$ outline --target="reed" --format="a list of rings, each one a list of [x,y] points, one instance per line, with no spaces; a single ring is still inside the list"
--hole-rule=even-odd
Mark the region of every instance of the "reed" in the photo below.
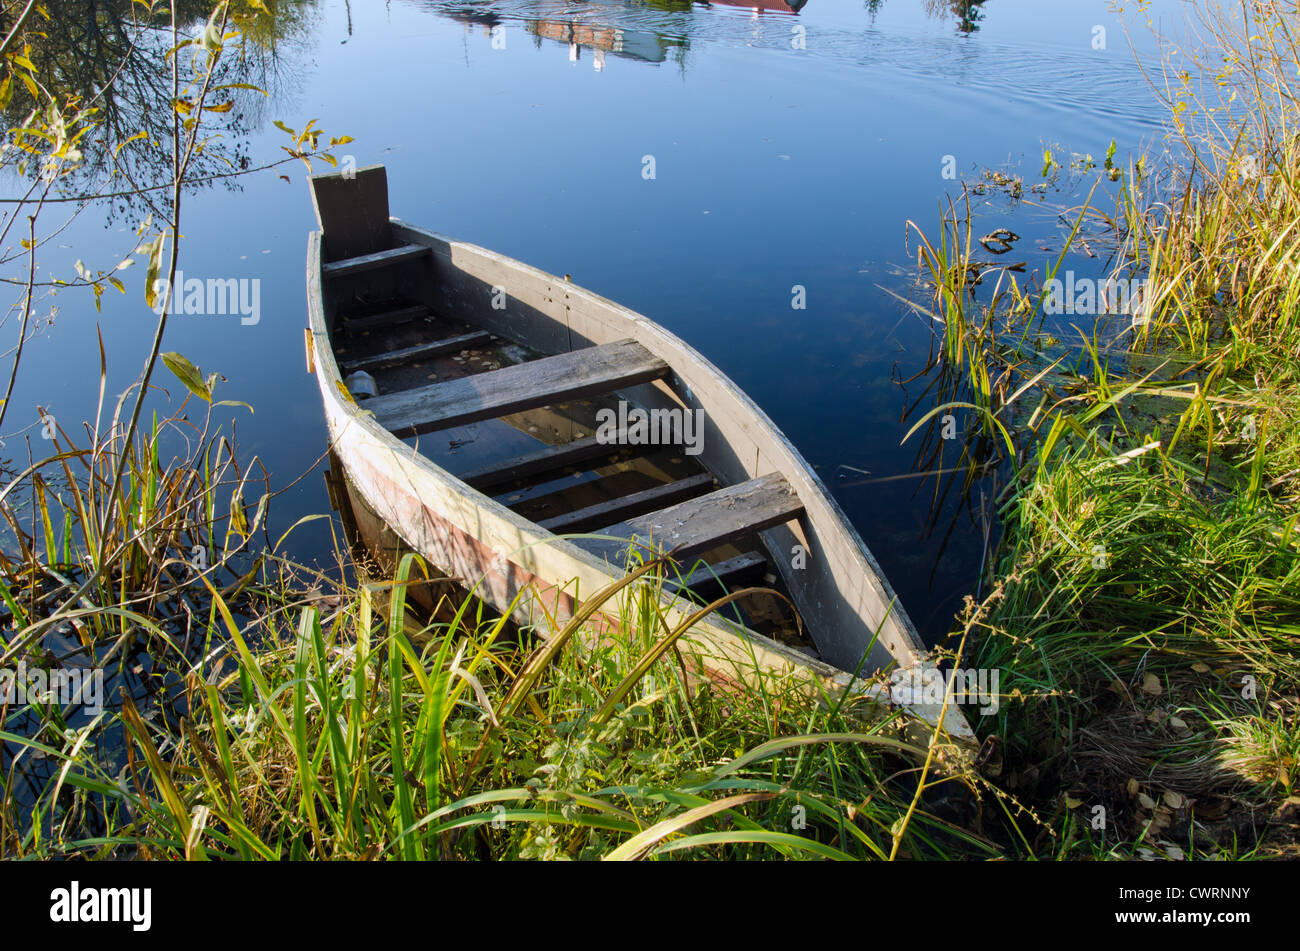
[[[1290,792],[1295,759],[1293,699],[1300,685],[1300,469],[1294,419],[1300,408],[1300,292],[1295,89],[1300,57],[1293,26],[1294,4],[1199,6],[1200,43],[1228,51],[1226,73],[1188,77],[1172,67],[1154,78],[1170,109],[1171,153],[1185,159],[1156,174],[1122,174],[1113,213],[1095,207],[1096,188],[1073,214],[1065,249],[1041,280],[1044,288],[1087,227],[1089,241],[1110,246],[1112,276],[1139,275],[1146,285],[1135,313],[1074,326],[1078,343],[1061,345],[1043,309],[1044,294],[1011,282],[978,323],[963,316],[976,305],[952,306],[960,271],[935,250],[922,257],[934,291],[947,365],[966,370],[956,381],[1016,445],[1000,496],[1003,535],[994,573],[1004,595],[980,626],[976,663],[1001,669],[1008,697],[991,732],[1003,740],[995,783],[1039,811],[1052,827],[1052,839],[1025,852],[1094,858],[1263,856],[1295,853],[1279,804]],[[952,214],[940,226],[938,249],[952,246]],[[985,381],[1006,374],[1005,400]]]
[[[66,826],[103,825],[104,796],[70,786],[72,761],[119,766],[121,694],[163,718],[185,715],[178,703],[185,679],[202,672],[214,644],[204,605],[209,586],[243,611],[252,591],[267,601],[266,562],[275,560],[276,545],[266,535],[266,515],[272,494],[256,460],[245,467],[236,460],[231,442],[214,426],[211,399],[201,417],[186,400],[174,416],[160,419],[128,441],[119,422],[127,394],[100,427],[88,424],[80,438],[47,420],[44,455],[0,488],[0,518],[6,531],[0,561],[0,668],[12,675],[19,669],[74,672],[82,678],[101,674],[103,691],[97,698],[85,693],[71,702],[34,698],[0,707],[1,757],[0,851],[19,855],[41,849]],[[115,497],[112,490],[118,471],[125,473]]]
[[[781,857],[886,858],[896,847],[904,858],[997,853],[995,846],[944,815],[965,787],[961,777],[931,775],[918,791],[917,773],[928,752],[898,738],[891,723],[866,714],[859,701],[809,697],[802,681],[767,680],[753,695],[717,689],[672,655],[673,642],[684,629],[666,631],[656,590],[663,566],[651,562],[588,600],[587,611],[534,645],[463,597],[428,624],[414,619],[404,590],[422,564],[409,554],[390,583],[365,583],[328,604],[266,615],[254,644],[221,593],[211,588],[212,616],[231,649],[207,677],[186,681],[188,715],[179,729],[143,715],[132,702],[121,710],[132,767],[119,780],[84,757],[61,756],[67,786],[114,800],[116,820],[95,836],[47,838],[39,854],[247,859]],[[620,628],[595,638],[588,617],[613,599]]]

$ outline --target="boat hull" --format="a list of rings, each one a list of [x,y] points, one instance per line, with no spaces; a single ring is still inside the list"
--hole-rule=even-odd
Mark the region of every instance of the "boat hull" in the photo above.
[[[819,629],[814,638],[826,663],[713,616],[699,623],[683,644],[714,679],[749,682],[766,677],[797,677],[823,689],[855,689],[887,703],[888,687],[864,687],[845,670],[930,669],[920,640],[866,547],[810,467],[758,407],[700,354],[654,322],[576,285],[486,249],[452,240],[393,218],[390,225],[394,241],[430,249],[415,292],[425,306],[544,353],[563,353],[631,338],[665,361],[672,370],[665,379],[628,388],[618,394],[639,407],[699,410],[705,415],[703,464],[719,481],[729,485],[779,472],[798,495],[804,514],[797,520],[763,531],[764,540],[775,563],[801,612]],[[330,341],[334,305],[322,283],[323,237],[319,231],[310,237],[307,267],[309,299],[309,363],[318,380],[332,445],[353,488],[372,511],[406,545],[497,609],[544,632],[567,620],[584,600],[622,575],[623,571],[468,486],[389,432],[345,389]],[[907,709],[961,743],[975,738],[958,707],[920,704]],[[669,619],[686,617],[692,605],[666,594]],[[596,629],[617,623],[615,618],[597,615]]]

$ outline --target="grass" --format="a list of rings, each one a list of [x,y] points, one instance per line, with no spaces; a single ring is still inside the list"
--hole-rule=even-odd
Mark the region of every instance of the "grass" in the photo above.
[[[442,620],[423,624],[409,613],[403,592],[417,561],[407,555],[394,582],[361,585],[324,614],[317,606],[262,617],[255,646],[215,591],[211,610],[231,649],[186,683],[186,716],[178,727],[127,703],[122,711],[129,765],[117,775],[87,757],[63,754],[65,785],[105,801],[103,829],[91,836],[72,824],[18,854],[261,859],[771,857],[870,858],[997,854],[996,846],[950,820],[973,780],[922,771],[930,750],[908,744],[861,699],[810,697],[803,679],[770,680],[753,696],[719,690],[673,657],[653,586],[661,566],[652,562],[588,601],[589,613],[614,597],[623,628],[577,650],[589,632],[582,614],[540,644],[513,635],[506,622],[471,611],[472,599],[462,599]]]
[[[99,771],[116,769],[125,750],[121,719],[122,694],[163,722],[175,725],[187,711],[180,701],[195,670],[200,670],[216,643],[205,607],[213,591],[240,612],[274,605],[282,591],[266,583],[277,560],[264,523],[271,497],[257,463],[241,468],[227,439],[213,427],[211,410],[196,424],[188,402],[128,442],[121,434],[120,415],[126,394],[101,428],[88,425],[83,441],[50,423],[44,456],[15,475],[0,492],[0,513],[8,530],[0,557],[0,669],[78,670],[84,677],[102,671],[102,689],[73,702],[29,697],[12,705],[0,696],[0,791],[0,851],[9,855],[39,854],[64,828],[99,829],[109,806],[102,796],[77,786],[73,762],[91,764]],[[247,503],[261,489],[255,508]]]
[[[1172,145],[1189,160],[1161,175],[1120,174],[1113,213],[1096,207],[1097,188],[1068,216],[1064,250],[1035,287],[1006,274],[983,303],[972,283],[971,222],[949,204],[938,241],[922,241],[918,259],[932,288],[949,387],[939,407],[970,406],[1005,439],[999,498],[1004,537],[992,573],[1002,592],[976,635],[977,664],[1001,669],[1008,696],[993,733],[1003,741],[994,782],[1040,812],[1051,829],[1031,854],[1100,858],[1295,856],[1298,846],[1287,814],[1295,756],[1295,698],[1300,682],[1300,437],[1290,422],[1300,410],[1300,141],[1293,132],[1300,49],[1283,4],[1201,12],[1203,40],[1228,52],[1201,77],[1168,73]],[[1073,319],[1077,345],[1064,345],[1043,309],[1045,284],[1062,268],[1085,230],[1093,247],[1110,246],[1110,276],[1146,281],[1135,315]]]

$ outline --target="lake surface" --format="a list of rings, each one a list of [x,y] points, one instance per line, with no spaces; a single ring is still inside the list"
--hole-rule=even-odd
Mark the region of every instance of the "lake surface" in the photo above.
[[[936,231],[940,200],[960,187],[945,171],[973,180],[987,167],[1039,183],[1044,149],[1102,157],[1114,140],[1119,161],[1159,142],[1161,115],[1109,0],[988,0],[984,3],[810,0],[795,12],[779,0],[752,6],[625,0],[280,2],[295,20],[258,68],[272,98],[244,98],[240,150],[254,166],[277,159],[287,139],[271,120],[299,128],[312,117],[330,134],[355,137],[338,155],[388,166],[393,214],[572,279],[661,323],[700,350],[754,397],[819,471],[876,556],[923,635],[932,640],[949,629],[953,611],[975,583],[987,540],[978,505],[917,476],[918,443],[899,444],[918,414],[904,418],[926,383],[898,384],[923,368],[933,346],[930,324],[898,302],[913,283],[916,241],[906,222]],[[260,318],[176,315],[164,346],[225,377],[218,396],[251,404],[232,418],[242,457],[258,456],[282,488],[319,463],[327,442],[315,381],[303,368],[305,234],[315,226],[303,166],[293,163],[223,186],[202,188],[185,197],[181,268],[187,277],[260,280]],[[38,404],[68,426],[93,415],[98,386],[97,322],[104,332],[113,395],[137,374],[154,328],[139,267],[126,272],[128,296],[109,291],[97,316],[88,292],[59,294],[53,321],[27,348],[6,427],[4,455],[25,461],[24,437],[39,441]],[[141,206],[131,201],[111,214],[92,207],[47,247],[42,267],[66,279],[76,259],[107,268],[132,248]],[[996,190],[976,200],[984,231],[1003,225],[1017,232],[1030,270],[1060,245],[1058,212],[1073,200],[1069,183],[1033,201],[1014,202]],[[272,537],[304,514],[329,511],[323,479],[314,471],[275,504]],[[319,521],[298,530],[294,553],[329,563],[330,531]],[[1184,4],[1166,0],[1149,5],[1159,25],[1176,27]],[[1132,37],[1139,57],[1154,57],[1157,42],[1140,26]],[[161,367],[157,377],[178,403],[184,389]],[[806,308],[794,309],[795,286],[804,288]]]

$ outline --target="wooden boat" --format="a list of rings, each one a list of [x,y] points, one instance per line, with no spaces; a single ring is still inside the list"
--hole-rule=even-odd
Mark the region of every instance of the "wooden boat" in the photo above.
[[[758,576],[783,589],[802,617],[812,644],[784,641],[759,630],[776,601],[701,621],[683,645],[708,676],[725,682],[767,677],[807,678],[833,690],[865,690],[885,704],[898,694],[886,684],[863,689],[861,675],[896,666],[914,676],[934,674],[913,626],[867,548],[811,468],[760,408],[700,354],[656,323],[570,282],[490,251],[390,218],[385,168],[375,167],[310,179],[320,229],[308,241],[308,363],[317,376],[333,447],[353,495],[372,516],[365,542],[377,549],[386,530],[495,608],[541,629],[570,617],[581,600],[624,574],[633,549],[671,550],[681,569],[662,595],[669,616],[682,617],[693,608],[689,597]],[[637,426],[647,419],[682,423],[658,429],[687,443],[686,419],[702,424],[691,445],[639,442]],[[974,736],[956,704],[950,704],[941,725],[952,739],[968,743]],[[938,724],[942,707],[930,698],[904,704],[924,723]]]

